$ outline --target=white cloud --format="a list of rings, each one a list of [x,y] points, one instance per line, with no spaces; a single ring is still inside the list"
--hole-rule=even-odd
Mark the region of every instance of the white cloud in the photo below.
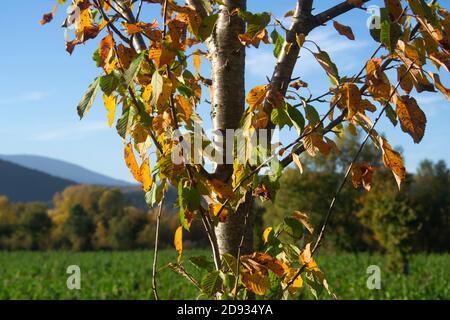
[[[85,137],[89,134],[93,132],[99,132],[109,130],[109,128],[106,121],[102,121],[88,122],[85,121],[74,124],[67,125],[63,127],[57,127],[47,131],[39,132],[32,137],[30,137],[30,140],[35,141],[55,141],[76,140],[81,139]]]
[[[39,91],[31,91],[20,95],[14,96],[9,96],[11,97],[5,96],[0,99],[0,105],[7,105],[23,103],[30,102],[37,102],[42,100],[49,95],[45,92]]]

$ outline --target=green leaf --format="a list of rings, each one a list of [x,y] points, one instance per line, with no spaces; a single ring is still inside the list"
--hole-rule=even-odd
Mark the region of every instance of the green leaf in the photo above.
[[[201,285],[203,292],[209,296],[211,296],[217,291],[221,281],[220,275],[219,271],[213,271],[205,275],[205,276],[202,280]]]
[[[136,109],[132,106],[125,110],[124,110],[122,115],[117,122],[116,128],[119,135],[124,139],[126,139],[126,137],[129,132],[130,127],[131,127],[134,120],[135,115],[137,114]]]
[[[286,217],[284,220],[285,225],[284,226],[284,231],[294,238],[298,239],[302,237],[303,235],[304,229],[302,225],[297,219],[290,217]]]
[[[202,20],[202,22],[199,27],[196,36],[202,41],[204,41],[211,35],[216,23],[218,18],[218,14],[214,14],[206,17]]]
[[[386,115],[387,117],[391,122],[395,127],[398,123],[398,121],[397,114],[393,108],[390,104],[387,104],[386,107]]]
[[[98,76],[90,85],[88,88],[81,101],[78,105],[77,107],[77,111],[80,118],[81,120],[89,110],[96,98],[99,87],[100,82],[100,78]]]
[[[303,132],[305,125],[305,120],[301,112],[297,109],[287,104],[287,113],[294,126],[299,134],[302,132]]]
[[[200,269],[202,269],[206,270],[210,272],[214,270],[215,267],[213,262],[208,259],[207,257],[202,255],[203,256],[198,256],[190,257],[189,260],[192,264]]]
[[[258,32],[266,28],[267,26],[270,22],[271,17],[269,13],[265,12],[253,14],[251,12],[239,10],[238,14],[246,23],[247,21],[247,28],[246,33],[251,37],[255,36]]]
[[[138,74],[140,70],[145,54],[145,51],[139,54],[130,65],[128,69],[129,70],[126,70],[124,74],[125,84],[128,87],[133,81]]]
[[[197,188],[191,188],[185,185],[185,180],[180,180],[178,187],[178,196],[180,221],[184,228],[189,231],[190,227],[187,221],[186,222],[185,212],[186,208],[189,212],[192,212],[199,209],[201,200],[201,194]]]
[[[100,80],[100,86],[103,92],[108,96],[110,96],[116,89],[119,85],[122,79],[122,76],[120,72],[116,70],[114,70],[114,71],[107,75],[101,77]]]
[[[152,99],[151,103],[153,106],[157,106],[157,104],[159,97],[161,94],[163,90],[163,86],[164,82],[162,77],[157,70],[153,74],[151,82],[152,90]]]
[[[306,105],[305,108],[305,115],[308,120],[310,123],[311,124],[317,124],[320,120],[320,116],[317,111],[314,107],[310,105]]]
[[[282,108],[274,108],[271,113],[271,121],[281,129],[286,125],[290,127],[292,126],[292,122],[287,112],[287,111]]]
[[[272,43],[275,44],[274,50],[273,51],[275,58],[279,59],[278,58],[283,48],[284,42],[285,41],[283,37],[275,30],[274,29],[270,36],[271,38]]]

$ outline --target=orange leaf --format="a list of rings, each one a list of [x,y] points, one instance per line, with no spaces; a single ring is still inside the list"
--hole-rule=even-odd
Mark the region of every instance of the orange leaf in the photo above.
[[[403,96],[395,95],[394,97],[394,101],[396,105],[396,109],[401,126],[402,130],[410,135],[413,139],[415,143],[419,143],[422,139],[424,135],[427,121],[424,112],[420,108],[417,103],[415,99],[407,95]]]
[[[137,181],[142,183],[142,175],[134,154],[131,143],[128,143],[125,148],[125,158],[126,164],[133,176]]]
[[[140,171],[142,178],[142,187],[144,192],[146,192],[150,191],[153,182],[152,179],[151,173],[150,171],[149,160],[148,158],[141,164]]]
[[[178,254],[178,264],[180,261],[183,250],[182,236],[183,232],[183,228],[184,227],[180,226],[176,229],[174,239],[174,245],[176,250]]]
[[[371,184],[374,171],[374,167],[369,165],[366,163],[355,163],[352,167],[352,182],[353,186],[357,189],[361,187],[362,186],[369,192],[371,188]]]
[[[111,33],[109,33],[106,37],[101,40],[100,45],[99,51],[100,59],[100,66],[104,68],[107,63],[114,44],[113,42],[113,38]]]

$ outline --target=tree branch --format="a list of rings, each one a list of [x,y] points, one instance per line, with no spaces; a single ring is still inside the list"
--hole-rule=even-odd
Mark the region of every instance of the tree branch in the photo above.
[[[314,17],[315,21],[315,25],[318,26],[322,25],[331,20],[353,9],[358,7],[346,1],[343,2],[322,12]],[[363,0],[360,2],[365,3],[371,1],[369,0]]]
[[[205,9],[203,5],[201,0],[186,0],[186,3],[193,8],[194,8],[197,13],[203,18],[207,16],[208,14]]]

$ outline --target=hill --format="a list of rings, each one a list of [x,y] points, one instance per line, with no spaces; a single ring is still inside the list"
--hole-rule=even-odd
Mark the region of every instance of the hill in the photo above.
[[[127,182],[109,177],[92,171],[77,165],[64,161],[46,157],[33,155],[0,155],[0,159],[19,165],[26,168],[37,170],[55,177],[66,179],[81,184],[86,184],[108,186],[115,186],[120,187],[131,186],[132,184]]]
[[[46,173],[24,167],[4,160],[0,160],[0,195],[6,195],[10,201],[17,202],[21,202],[40,201],[47,202],[51,201],[55,193],[63,190],[68,186],[76,183],[67,179],[52,176]]]

